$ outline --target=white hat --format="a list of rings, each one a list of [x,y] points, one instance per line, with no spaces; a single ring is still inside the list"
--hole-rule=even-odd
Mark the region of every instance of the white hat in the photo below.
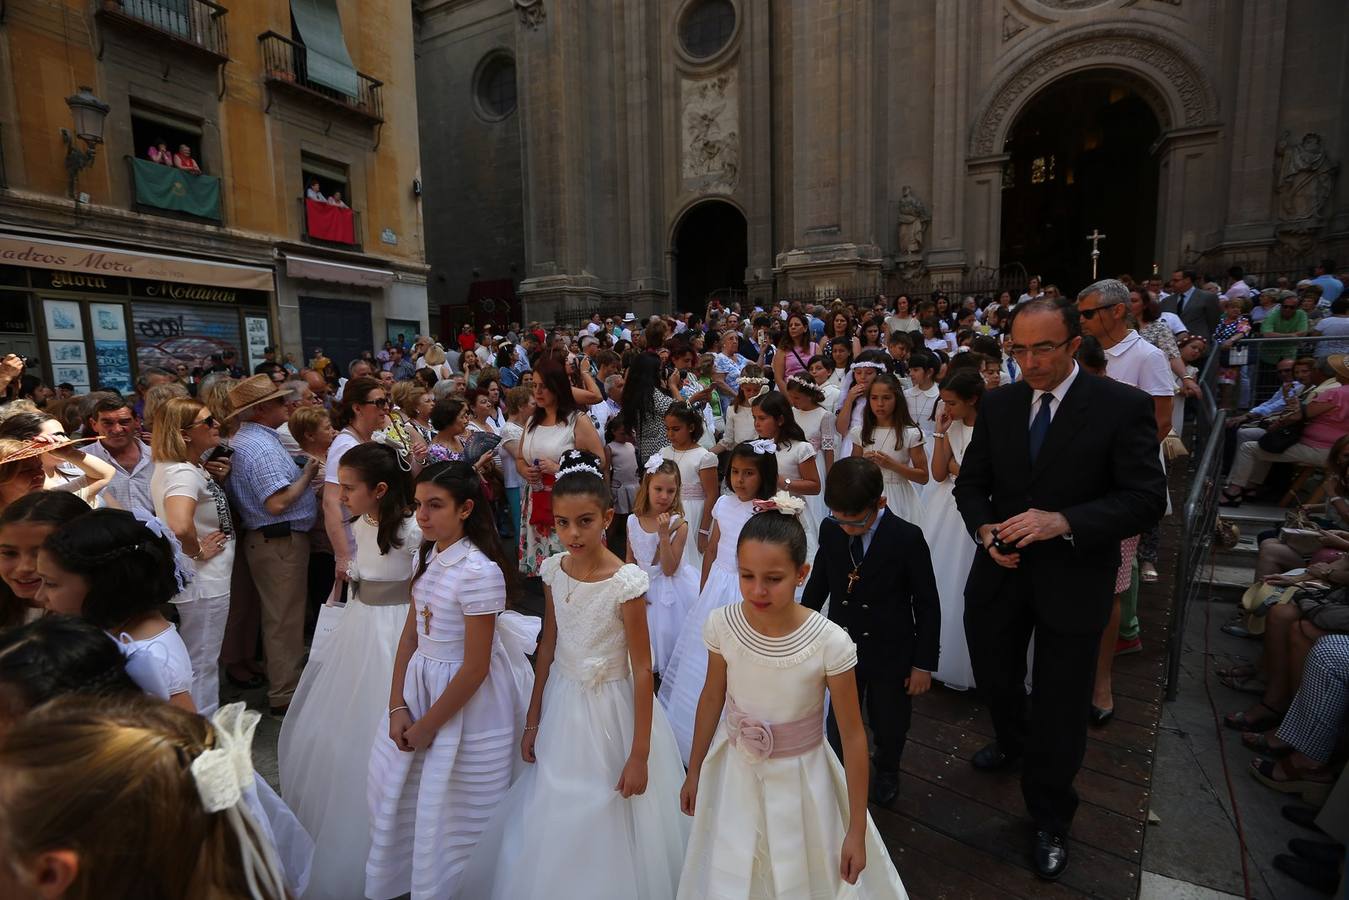
[[[636,322],[636,315],[630,311],[625,314],[623,318],[623,322]]]

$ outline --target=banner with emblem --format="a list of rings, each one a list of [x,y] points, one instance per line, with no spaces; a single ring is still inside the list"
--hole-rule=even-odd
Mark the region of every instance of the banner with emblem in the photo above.
[[[143,205],[182,212],[217,221],[221,219],[220,198],[220,179],[215,176],[192,173],[146,160],[132,159],[135,178],[136,202]]]

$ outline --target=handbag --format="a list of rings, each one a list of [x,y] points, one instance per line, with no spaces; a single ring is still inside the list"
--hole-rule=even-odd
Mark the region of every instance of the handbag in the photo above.
[[[341,622],[346,606],[335,602],[335,598],[340,595],[341,582],[337,582],[329,600],[320,606],[312,639],[308,659],[308,663],[321,662],[326,654],[334,634]]]
[[[1258,443],[1259,448],[1269,453],[1282,453],[1299,443],[1305,424],[1302,420],[1271,429],[1259,438]]]
[[[1292,600],[1301,612],[1305,620],[1322,631],[1337,633],[1349,633],[1349,602],[1346,602],[1346,590],[1342,587],[1315,587],[1299,589],[1293,596]]]
[[[554,524],[552,509],[552,487],[555,481],[555,475],[542,475],[542,487],[535,489],[531,489],[529,523],[534,526],[541,529],[552,529]]]

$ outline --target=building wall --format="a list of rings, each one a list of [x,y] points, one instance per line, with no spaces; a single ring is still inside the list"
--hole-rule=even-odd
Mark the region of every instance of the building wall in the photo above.
[[[607,298],[644,310],[669,303],[672,238],[681,216],[702,199],[724,198],[746,215],[749,256],[746,284],[752,296],[875,290],[889,283],[957,281],[1000,266],[1003,144],[1018,115],[1045,87],[1077,74],[1107,72],[1144,98],[1161,122],[1162,135],[1152,150],[1160,173],[1155,258],[1162,268],[1197,259],[1214,268],[1234,259],[1269,268],[1349,246],[1349,178],[1338,176],[1323,227],[1300,244],[1281,234],[1276,174],[1279,136],[1319,132],[1332,161],[1349,155],[1348,6],[1328,0],[1098,0],[956,0],[936,4],[914,0],[734,0],[738,18],[731,44],[708,60],[693,60],[678,46],[677,23],[698,0],[512,0],[514,48],[519,68],[524,273],[521,288],[537,315],[566,314]],[[438,161],[450,190],[427,202],[437,216],[503,223],[507,214],[459,198],[477,175]],[[690,117],[707,113],[717,135],[734,131],[735,167],[689,173],[691,143],[699,139]],[[918,254],[899,248],[898,219],[905,186],[931,213]],[[481,35],[481,26],[444,17],[436,32],[437,46]],[[461,142],[472,147],[501,138],[466,117]],[[460,11],[483,4],[445,4]]]
[[[398,292],[401,317],[427,322],[425,303],[409,312],[406,291],[424,291],[426,273],[420,201],[412,192],[420,161],[411,7],[401,0],[339,0],[344,37],[356,69],[381,81],[382,124],[358,120],[324,102],[296,98],[267,84],[260,34],[269,31],[291,35],[289,4],[283,0],[229,3],[225,21],[229,60],[222,70],[195,54],[183,53],[162,35],[132,33],[97,16],[104,0],[35,0],[9,5],[0,32],[0,127],[6,188],[0,191],[0,221],[14,228],[40,230],[154,252],[194,254],[276,267],[278,287],[272,313],[274,337],[298,358],[307,355],[296,319],[284,313],[286,271],[279,259],[291,253],[387,271],[394,283],[374,292],[327,284],[295,285],[288,291],[353,294],[371,301],[372,327],[381,336],[385,298]],[[138,211],[126,156],[145,156],[146,147],[133,146],[130,111],[133,98],[201,121],[203,170],[222,178],[222,222],[215,224]],[[359,249],[316,246],[303,242],[301,152],[309,152],[349,165],[348,203],[360,214]],[[85,84],[111,108],[94,165],[79,174],[79,187],[90,199],[77,207],[67,196],[61,128],[71,128],[71,113],[63,99]]]

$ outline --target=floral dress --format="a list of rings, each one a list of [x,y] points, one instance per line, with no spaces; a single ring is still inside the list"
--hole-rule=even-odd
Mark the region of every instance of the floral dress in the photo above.
[[[1220,321],[1216,327],[1213,340],[1215,346],[1221,347],[1222,344],[1236,336],[1246,337],[1252,330],[1252,325],[1248,317],[1242,316],[1234,321],[1226,318]],[[1220,362],[1219,381],[1223,384],[1236,384],[1240,375],[1240,367],[1229,365],[1229,349],[1220,349]]]

